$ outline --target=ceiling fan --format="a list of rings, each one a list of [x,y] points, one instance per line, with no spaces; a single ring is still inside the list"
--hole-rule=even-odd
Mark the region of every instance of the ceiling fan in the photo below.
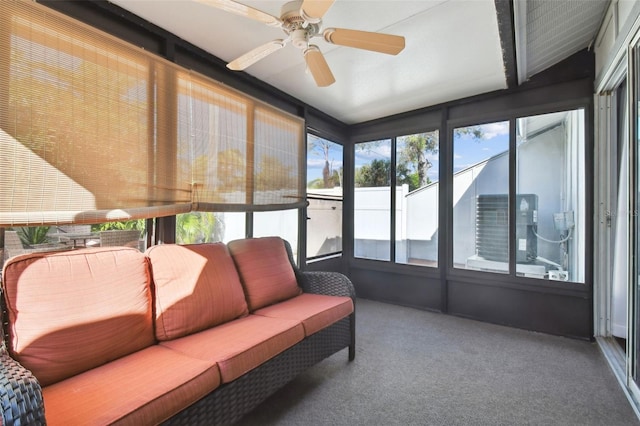
[[[232,0],[196,0],[202,3],[215,7],[228,12],[258,21],[270,26],[281,28],[286,33],[286,38],[273,40],[248,52],[228,63],[227,67],[232,70],[243,70],[260,60],[284,47],[288,42],[302,51],[308,68],[318,86],[323,87],[333,84],[335,79],[319,47],[309,42],[315,37],[323,37],[328,43],[389,54],[396,55],[405,48],[405,39],[401,36],[348,29],[336,28],[322,28],[322,18],[336,0],[297,0],[286,3],[282,7],[280,17],[276,17],[272,15]]]

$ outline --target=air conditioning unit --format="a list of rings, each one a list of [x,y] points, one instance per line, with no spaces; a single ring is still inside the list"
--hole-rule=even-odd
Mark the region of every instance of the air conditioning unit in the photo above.
[[[476,254],[484,259],[504,262],[508,262],[509,256],[509,199],[507,194],[482,194],[476,197]],[[518,194],[516,198],[516,263],[523,263],[535,262],[537,256],[537,238],[535,234],[537,230],[537,219],[538,197],[534,194]]]

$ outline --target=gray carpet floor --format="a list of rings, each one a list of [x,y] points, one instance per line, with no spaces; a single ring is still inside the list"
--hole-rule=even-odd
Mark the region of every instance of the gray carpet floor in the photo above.
[[[241,426],[266,425],[640,425],[636,416],[599,349],[594,343],[521,330],[440,314],[365,300],[357,300],[357,348],[355,361],[348,363],[346,350],[341,351],[305,372],[262,404],[237,424]]]

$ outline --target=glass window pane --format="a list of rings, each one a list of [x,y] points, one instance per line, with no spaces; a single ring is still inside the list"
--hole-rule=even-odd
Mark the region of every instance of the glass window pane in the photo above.
[[[438,131],[404,136],[397,138],[396,151],[396,262],[437,267],[438,263],[438,187],[439,165],[438,158],[439,144]]]
[[[584,198],[585,180],[584,148],[585,142],[584,127],[584,110],[580,109],[517,119],[517,152],[516,183],[517,187],[516,210],[516,270],[518,274],[537,278],[563,281],[584,282],[585,206]],[[545,172],[540,173],[542,164]]]
[[[298,223],[299,209],[286,210],[263,212],[255,212],[253,215],[253,237],[279,236],[289,242],[293,251],[294,258],[297,262],[298,232]]]
[[[343,146],[316,136],[309,133],[307,151],[307,199],[309,204],[307,208],[307,258],[314,258],[342,252],[342,207],[343,193],[342,189],[343,169]]]
[[[62,251],[104,246],[123,246],[135,248],[141,251],[146,250],[146,219],[136,219],[128,221],[108,222],[100,224],[76,224],[4,228],[4,243],[0,248],[0,266],[11,257],[26,253]]]
[[[453,170],[453,262],[455,268],[482,270],[495,272],[508,273],[509,247],[508,235],[509,229],[509,217],[508,213],[509,201],[509,122],[506,121],[454,129]]]
[[[356,144],[355,148],[354,229],[354,257],[381,260],[390,260],[390,236],[391,202],[390,191],[391,177],[390,173],[391,165],[391,139]]]
[[[180,214],[176,216],[176,243],[181,244],[190,244],[214,242],[222,242],[226,243],[235,239],[240,239],[245,237],[246,219],[245,213],[233,212],[189,212],[191,213]]]

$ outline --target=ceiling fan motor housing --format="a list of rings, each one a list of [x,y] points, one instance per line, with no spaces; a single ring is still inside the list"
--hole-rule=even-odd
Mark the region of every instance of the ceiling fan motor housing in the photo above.
[[[309,36],[307,31],[304,29],[298,29],[293,31],[290,35],[291,39],[291,44],[299,49],[306,49],[308,45]]]
[[[296,0],[283,5],[280,18],[282,22],[282,28],[289,36],[292,45],[299,49],[306,49],[311,38],[318,35],[321,19],[315,19],[311,22],[304,16],[304,12],[301,8],[302,4],[302,0]]]

